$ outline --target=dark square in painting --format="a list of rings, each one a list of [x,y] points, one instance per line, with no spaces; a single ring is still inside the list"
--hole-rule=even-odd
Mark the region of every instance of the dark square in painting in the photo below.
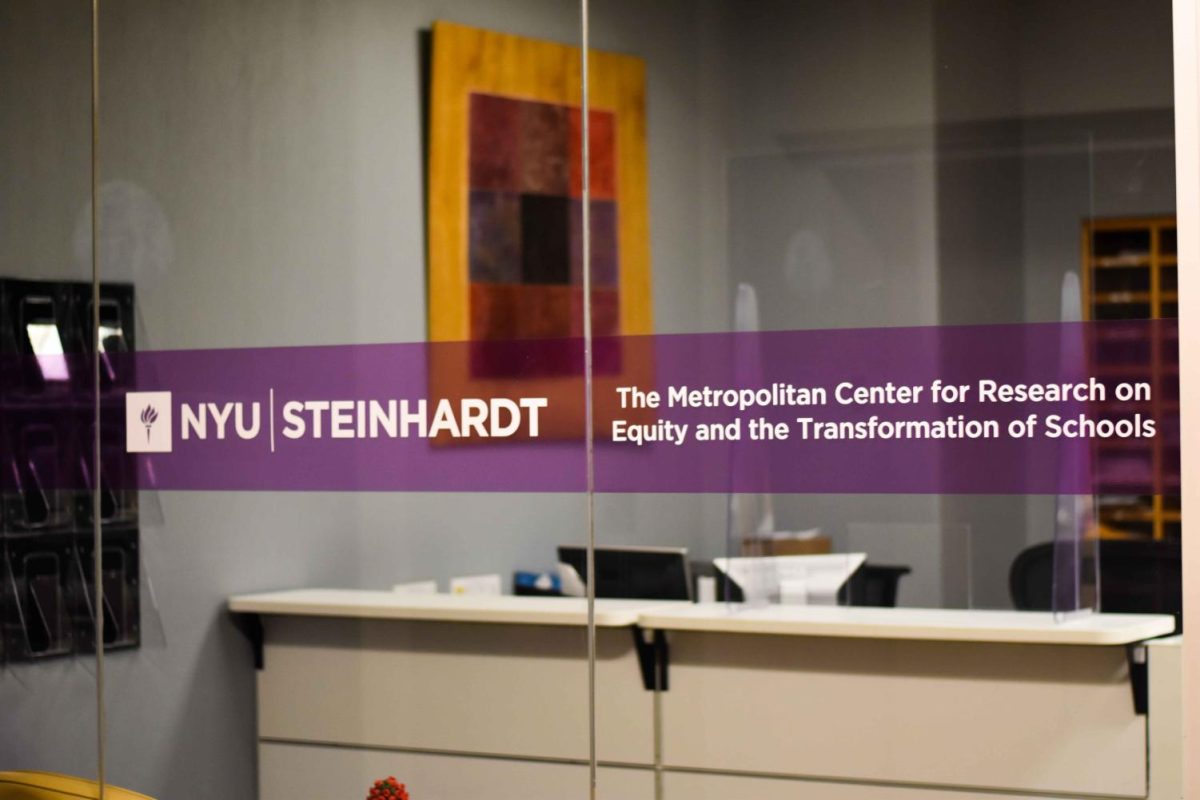
[[[470,101],[469,163],[471,188],[520,191],[520,120],[521,102],[493,95],[472,94]]]
[[[569,213],[570,203],[569,198],[528,194],[521,196],[521,226],[522,282],[528,284],[568,284],[570,279],[569,234]]]
[[[521,253],[521,199],[517,194],[477,190],[470,193],[469,242],[470,278],[472,282],[495,283],[520,283],[522,270]]]

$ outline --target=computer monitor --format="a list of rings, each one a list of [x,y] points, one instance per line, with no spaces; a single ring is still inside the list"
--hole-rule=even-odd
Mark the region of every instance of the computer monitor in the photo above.
[[[595,551],[595,597],[600,598],[615,598],[669,600],[692,600],[691,579],[686,548],[658,547],[597,547]],[[558,551],[559,562],[573,569],[578,575],[582,585],[586,580],[586,548],[582,546],[559,546]]]

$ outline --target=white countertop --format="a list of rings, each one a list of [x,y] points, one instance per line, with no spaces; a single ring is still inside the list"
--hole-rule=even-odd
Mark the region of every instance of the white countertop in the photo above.
[[[422,595],[381,591],[326,589],[300,589],[236,596],[229,599],[229,610],[240,613],[355,618],[579,626],[587,625],[587,600],[577,598],[522,596],[493,596],[438,594]],[[608,628],[633,626],[637,622],[642,611],[689,605],[681,601],[661,601],[598,599],[595,606],[596,626]]]
[[[1175,619],[1166,615],[1132,614],[1093,614],[1056,622],[1049,612],[806,606],[770,606],[751,608],[735,604],[711,603],[645,610],[638,621],[645,628],[664,630],[780,635],[1007,643],[1100,645],[1122,645],[1172,633]]]
[[[1121,614],[1094,614],[1057,622],[1050,613],[1040,612],[772,605],[753,608],[737,604],[697,604],[675,601],[597,599],[596,625],[605,628],[637,626],[662,630],[777,635],[1009,643],[1101,645],[1123,645],[1172,633],[1174,618],[1165,615]],[[326,589],[300,589],[236,596],[229,600],[229,610],[241,613],[329,617],[578,626],[586,625],[586,601],[580,598],[460,595],[408,595],[385,591]]]

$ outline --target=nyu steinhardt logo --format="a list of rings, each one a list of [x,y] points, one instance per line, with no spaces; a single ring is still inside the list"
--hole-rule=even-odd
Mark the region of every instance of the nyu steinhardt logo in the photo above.
[[[129,392],[126,396],[126,451],[132,453],[172,453],[172,409],[171,392],[166,392]]]
[[[446,397],[433,402],[425,398],[389,399],[288,400],[279,405],[281,420],[279,432],[285,440],[336,440],[395,439],[448,437],[509,438],[524,428],[532,439],[539,435],[539,413],[549,405],[547,397],[525,398],[459,398],[457,404]],[[226,440],[235,436],[241,441],[257,441],[264,429],[268,432],[270,452],[276,451],[276,405],[273,387],[265,405],[257,401],[180,403],[179,437],[185,448],[192,440]],[[171,391],[152,392],[129,392],[126,396],[126,451],[130,453],[173,453],[173,404]]]

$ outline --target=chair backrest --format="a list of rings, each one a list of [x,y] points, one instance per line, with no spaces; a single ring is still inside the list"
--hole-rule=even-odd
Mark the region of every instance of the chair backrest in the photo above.
[[[1027,548],[1019,553],[1010,568],[1009,579],[1010,596],[1015,607],[1019,610],[1052,610],[1053,560],[1053,543],[1042,543]]]
[[[30,771],[0,772],[0,800],[94,800],[99,797],[99,786],[96,781],[54,773]],[[106,784],[105,800],[154,800],[149,796]]]
[[[907,566],[864,563],[851,577],[839,593],[839,603],[852,606],[885,607],[895,607],[897,603],[898,588],[901,578],[913,571]]]
[[[1180,544],[1177,540],[1104,540],[1099,541],[1100,587],[1100,609],[1109,612],[1174,614],[1177,621],[1177,631],[1182,631],[1182,584]],[[1023,550],[1014,561],[1009,576],[1010,591],[1015,608],[1025,610],[1051,610],[1054,548],[1053,543],[1042,543]]]

